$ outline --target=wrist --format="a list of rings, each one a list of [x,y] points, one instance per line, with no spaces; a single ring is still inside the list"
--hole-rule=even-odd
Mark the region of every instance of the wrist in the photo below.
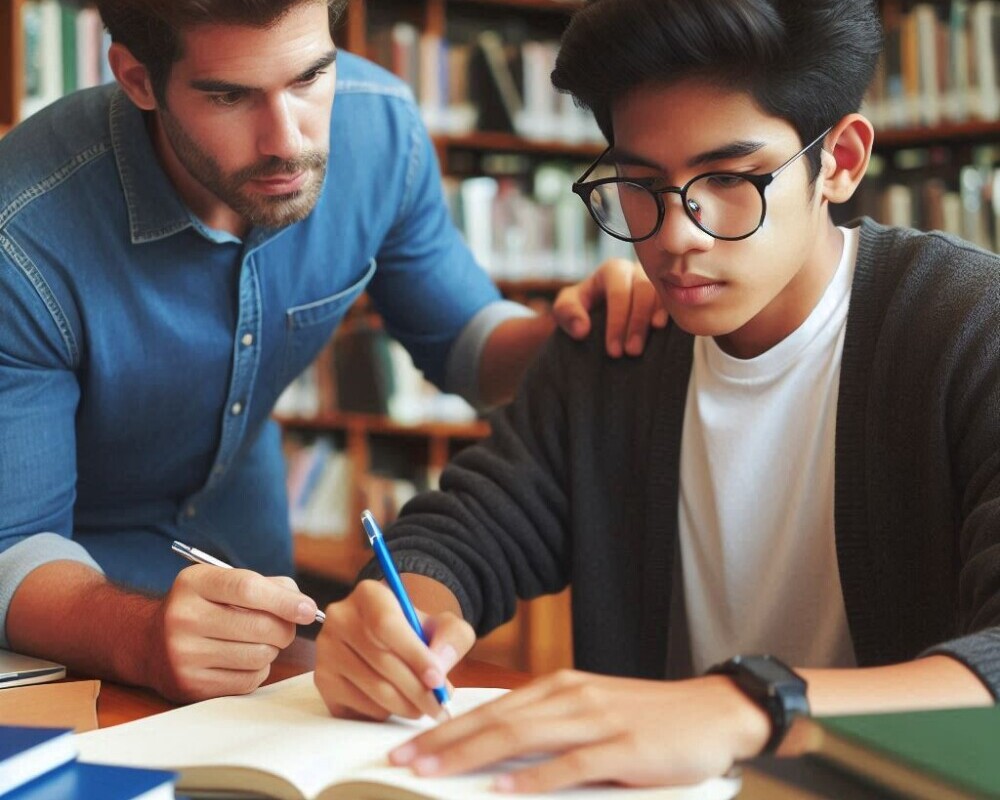
[[[766,715],[769,721],[770,733],[760,752],[775,754],[796,718],[810,715],[810,708],[807,696],[807,684],[804,678],[778,659],[769,655],[740,655],[712,667],[707,672],[729,677],[736,688],[740,691]]]
[[[769,716],[760,705],[751,700],[746,693],[741,690],[731,676],[721,675],[709,675],[703,679],[713,683],[726,708],[725,718],[730,721],[736,738],[733,744],[733,760],[742,760],[755,757],[761,754],[772,733],[772,724]]]

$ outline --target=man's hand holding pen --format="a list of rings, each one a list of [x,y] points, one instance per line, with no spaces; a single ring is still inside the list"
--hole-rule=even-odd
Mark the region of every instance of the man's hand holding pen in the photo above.
[[[217,696],[250,693],[265,680],[278,653],[294,640],[297,624],[312,623],[316,614],[316,603],[298,591],[294,580],[286,577],[267,577],[245,569],[222,569],[208,564],[196,564],[179,572],[170,591],[157,606],[149,622],[151,647],[144,655],[147,661],[145,669],[157,691],[169,699],[186,702]]]

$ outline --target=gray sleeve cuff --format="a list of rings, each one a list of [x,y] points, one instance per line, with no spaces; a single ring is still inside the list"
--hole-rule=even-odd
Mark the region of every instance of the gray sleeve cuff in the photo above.
[[[400,574],[406,573],[417,574],[430,578],[445,586],[457,597],[464,620],[471,620],[473,614],[471,600],[454,574],[446,567],[439,562],[427,557],[425,553],[414,551],[402,551],[392,554]],[[384,575],[377,561],[374,557],[359,573],[356,583],[366,579],[383,580]]]
[[[991,628],[943,643],[930,648],[920,654],[921,658],[932,655],[944,655],[952,657],[964,665],[977,676],[991,693],[995,701],[1000,701],[1000,628]]]
[[[68,560],[83,563],[104,574],[98,564],[81,545],[63,536],[53,533],[40,533],[25,538],[0,553],[0,647],[9,648],[6,632],[6,619],[12,597],[22,581],[32,571],[43,564],[55,561]]]
[[[482,403],[479,394],[479,368],[483,350],[488,339],[498,325],[510,319],[533,317],[535,313],[523,305],[508,300],[500,300],[488,304],[475,314],[462,330],[452,346],[447,360],[445,382],[445,391],[458,394],[475,407],[481,409]]]

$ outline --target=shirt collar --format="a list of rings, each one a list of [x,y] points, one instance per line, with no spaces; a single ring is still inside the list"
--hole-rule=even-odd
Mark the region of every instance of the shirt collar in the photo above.
[[[112,144],[128,211],[131,242],[135,244],[159,240],[192,226],[191,215],[160,165],[145,125],[142,111],[129,100],[121,89],[117,88],[113,94],[110,107],[110,123]]]

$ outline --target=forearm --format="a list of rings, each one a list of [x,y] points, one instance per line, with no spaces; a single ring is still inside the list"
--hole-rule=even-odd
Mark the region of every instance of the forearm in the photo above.
[[[516,392],[526,369],[545,342],[555,330],[556,324],[553,316],[547,314],[531,317],[513,318],[505,321],[495,328],[484,346],[479,367],[479,395],[485,405],[496,406],[510,401]]]
[[[149,639],[153,619],[159,607],[159,601],[125,591],[110,584],[105,577],[86,565],[70,561],[55,561],[40,566],[28,574],[13,595],[7,618],[7,635],[12,648],[22,652],[56,660],[81,673],[131,684],[148,684],[148,673],[144,659],[151,649]]]
[[[895,665],[847,670],[821,669],[798,669],[809,684],[808,696],[813,714],[822,715],[898,711],[923,708],[987,705],[994,702],[991,694],[977,676],[957,660],[943,655],[935,655]]]
[[[812,716],[892,712],[966,706],[986,706],[994,703],[994,698],[977,676],[957,660],[943,655],[935,655],[895,665],[854,669],[800,669],[796,671],[808,682],[808,695]],[[796,755],[802,752],[807,743],[790,734],[781,748],[781,755]]]

